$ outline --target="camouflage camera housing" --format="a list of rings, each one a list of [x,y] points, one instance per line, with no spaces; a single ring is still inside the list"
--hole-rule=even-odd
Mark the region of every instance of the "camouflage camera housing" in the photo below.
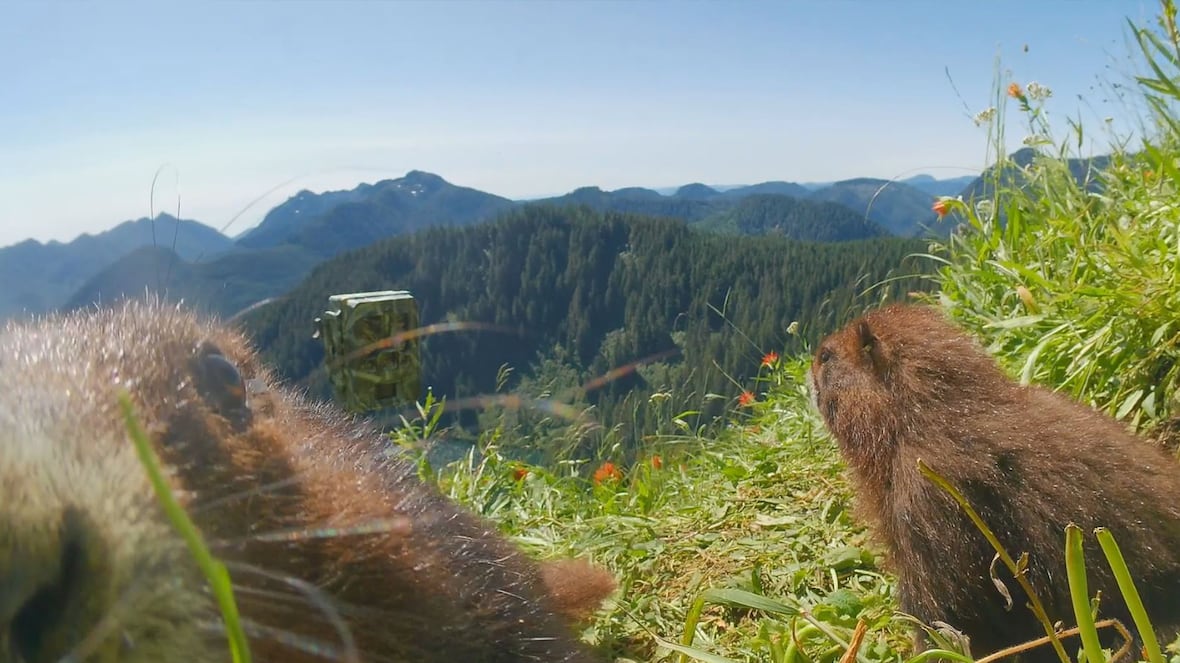
[[[410,292],[401,289],[333,295],[329,297],[329,306],[322,316],[315,319],[316,334],[323,342],[328,377],[340,404],[351,412],[368,412],[416,402],[421,394],[421,370],[419,340],[411,331],[420,326],[416,302]]]

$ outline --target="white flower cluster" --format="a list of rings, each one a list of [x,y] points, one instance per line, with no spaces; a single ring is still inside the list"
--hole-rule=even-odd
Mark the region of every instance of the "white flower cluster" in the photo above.
[[[1030,81],[1026,88],[1026,94],[1029,99],[1038,101],[1046,99],[1052,96],[1052,90],[1046,86],[1044,86],[1034,81]]]

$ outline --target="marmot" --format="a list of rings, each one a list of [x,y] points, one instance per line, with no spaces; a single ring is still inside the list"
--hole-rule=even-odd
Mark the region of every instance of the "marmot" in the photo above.
[[[820,342],[809,375],[814,402],[850,468],[859,510],[888,552],[888,564],[897,577],[900,608],[928,624],[938,619],[966,633],[977,656],[1046,635],[1020,587],[1000,563],[998,573],[1013,597],[1011,610],[988,574],[995,551],[951,497],[919,473],[919,458],[961,491],[1013,558],[1029,553],[1028,578],[1052,619],[1074,624],[1064,564],[1065,527],[1072,521],[1084,531],[1089,592],[1102,591],[1099,617],[1116,617],[1134,633],[1134,626],[1092,530],[1100,526],[1109,528],[1122,550],[1163,646],[1176,635],[1180,622],[1180,467],[1157,447],[1137,438],[1115,419],[1045,388],[1019,385],[981,347],[932,306],[894,304],[868,313]],[[1026,653],[1027,660],[1058,660],[1049,645]],[[1107,646],[1120,644],[1112,630],[1103,629]],[[1078,651],[1080,639],[1066,641],[1067,651]]]
[[[0,337],[0,637],[0,660],[45,663],[62,660],[134,663],[230,661],[220,612],[188,549],[164,514],[131,442],[116,396],[127,392],[167,471],[171,486],[217,556],[228,568],[255,662],[349,660],[392,662],[588,662],[598,660],[574,635],[569,618],[597,608],[614,586],[608,572],[583,562],[564,562],[547,572],[497,533],[493,525],[462,509],[416,477],[414,468],[362,421],[278,387],[241,334],[159,301],[127,302],[116,307],[8,325]]]

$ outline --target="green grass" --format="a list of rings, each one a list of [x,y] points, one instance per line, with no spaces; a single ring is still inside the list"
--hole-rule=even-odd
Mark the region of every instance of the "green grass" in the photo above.
[[[850,511],[850,494],[836,450],[807,406],[802,377],[807,362],[799,358],[765,370],[764,394],[734,415],[742,421],[712,439],[664,439],[641,453],[619,478],[593,482],[594,464],[567,462],[548,468],[522,465],[504,456],[495,442],[509,432],[491,428],[466,457],[439,470],[435,479],[449,496],[495,521],[530,553],[541,558],[581,555],[608,567],[618,575],[621,588],[615,600],[585,632],[586,639],[636,661],[680,661],[682,652],[697,660],[770,661],[836,661],[843,653],[860,618],[870,630],[861,649],[860,661],[897,660],[897,651],[908,643],[907,623],[896,617],[892,584],[878,569],[873,548]]]
[[[854,658],[860,663],[917,663],[940,658],[970,663],[954,635],[920,625],[896,611],[893,578],[878,567],[878,552],[851,510],[852,496],[839,454],[807,401],[803,378],[810,360],[800,356],[764,369],[755,401],[734,411],[730,428],[710,439],[662,439],[641,453],[633,464],[597,482],[593,476],[602,463],[564,462],[550,468],[524,465],[504,455],[499,445],[512,431],[491,427],[465,457],[440,468],[421,466],[425,480],[434,481],[452,498],[498,523],[503,531],[537,558],[581,556],[611,569],[619,579],[620,591],[585,629],[581,637],[611,653],[618,661],[828,663],[843,660],[860,625],[865,631]],[[1110,563],[1139,628],[1150,625],[1126,567],[1107,531],[1086,533],[1074,528],[1061,536],[1069,558],[1068,571],[1088,661],[1102,663],[1114,652],[1098,650],[1094,630],[1114,625],[1094,621],[1084,580],[1086,563]],[[1079,540],[1089,534],[1097,536],[1107,560],[1082,560]],[[1062,644],[1049,635],[1041,647],[1053,647],[1067,663],[1078,650],[1078,639]],[[909,631],[917,624],[933,641],[931,650],[913,651]],[[1002,560],[1015,572],[1024,561],[1013,558],[989,535]],[[931,472],[928,477],[973,513],[960,494]],[[1158,645],[1146,642],[1151,663],[1164,662]],[[410,426],[400,441],[409,445],[424,430]],[[1028,614],[1053,633],[1043,608]]]

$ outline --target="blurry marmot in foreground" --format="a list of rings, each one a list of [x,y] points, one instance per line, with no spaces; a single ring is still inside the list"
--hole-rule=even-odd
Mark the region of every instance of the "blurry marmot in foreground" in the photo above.
[[[160,303],[127,303],[117,309],[7,326],[0,344],[0,661],[47,663],[63,660],[118,662],[227,662],[230,655],[215,601],[185,545],[163,513],[129,437],[117,400],[119,389],[128,391],[178,496],[231,576],[255,662],[346,661],[350,638],[360,660],[383,662],[588,662],[596,660],[573,636],[568,619],[593,611],[614,587],[607,572],[580,561],[564,561],[543,570],[481,519],[459,508],[417,479],[410,464],[389,455],[378,433],[326,406],[277,388],[241,335]]]

